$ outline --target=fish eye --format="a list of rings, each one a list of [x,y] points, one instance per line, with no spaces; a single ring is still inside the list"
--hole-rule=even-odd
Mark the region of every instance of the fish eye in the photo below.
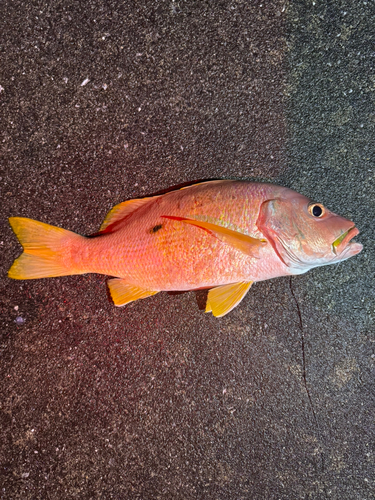
[[[316,203],[309,205],[308,210],[311,215],[316,218],[320,218],[324,215],[325,211],[325,209],[323,205]]]

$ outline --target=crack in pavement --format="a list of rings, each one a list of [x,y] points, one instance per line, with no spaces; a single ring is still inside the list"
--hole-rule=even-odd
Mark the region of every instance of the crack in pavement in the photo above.
[[[321,462],[321,474],[325,474],[325,455],[323,447],[323,442],[322,435],[319,423],[308,386],[307,382],[306,369],[305,339],[304,334],[303,322],[302,318],[301,309],[295,295],[292,284],[292,276],[290,276],[289,283],[290,291],[296,306],[297,311],[299,319],[299,326],[301,334],[302,365],[302,375],[304,387],[307,395],[316,427],[319,440],[320,441],[319,448],[321,448],[320,454]],[[327,499],[328,497],[327,488],[323,477],[322,479],[323,487]]]

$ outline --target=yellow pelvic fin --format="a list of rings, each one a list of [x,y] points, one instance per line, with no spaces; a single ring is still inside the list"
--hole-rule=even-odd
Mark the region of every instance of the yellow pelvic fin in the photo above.
[[[11,217],[9,220],[10,224],[18,239],[23,247],[24,251],[14,262],[8,272],[8,277],[15,279],[33,279],[49,277],[63,276],[80,273],[64,264],[61,257],[64,251],[74,239],[79,240],[85,238],[77,234],[67,230],[27,218],[19,217]]]
[[[245,234],[214,224],[197,220],[185,218],[169,217],[172,219],[180,220],[180,221],[197,227],[207,231],[221,241],[254,258],[260,258],[259,253],[259,249],[267,244],[266,240],[257,239]]]
[[[216,317],[221,317],[227,314],[239,304],[242,300],[250,288],[253,282],[241,282],[237,283],[224,285],[211,289],[208,293],[206,308],[205,312],[211,312]]]
[[[113,301],[116,306],[123,306],[133,301],[149,297],[158,293],[158,291],[154,291],[146,290],[140,288],[133,285],[128,284],[124,279],[115,278],[109,280],[108,283],[109,290]]]
[[[136,199],[128,200],[117,205],[112,208],[106,216],[100,228],[100,232],[105,230],[110,231],[109,227],[122,220],[129,216],[132,213],[142,206],[147,203],[152,199],[159,197],[157,196],[153,197],[149,197],[141,199]]]

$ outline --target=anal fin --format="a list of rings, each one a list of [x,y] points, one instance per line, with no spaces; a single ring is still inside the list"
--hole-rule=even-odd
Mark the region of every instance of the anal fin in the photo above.
[[[211,312],[216,317],[221,317],[227,314],[239,304],[242,300],[250,288],[253,282],[239,282],[237,283],[224,285],[213,288],[208,293],[205,313],[206,312]]]
[[[116,306],[123,306],[133,301],[149,297],[158,293],[158,291],[152,291],[143,289],[127,283],[124,279],[115,278],[108,281],[108,285],[112,300]]]

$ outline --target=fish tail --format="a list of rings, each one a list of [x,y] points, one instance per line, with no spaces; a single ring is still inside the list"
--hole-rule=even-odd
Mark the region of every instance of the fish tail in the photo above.
[[[30,219],[21,217],[11,217],[9,220],[11,226],[19,241],[23,247],[24,251],[14,262],[8,272],[8,277],[19,280],[63,276],[75,274],[81,274],[86,271],[80,269],[71,259],[73,251],[79,247],[86,238],[70,231],[47,224]]]

